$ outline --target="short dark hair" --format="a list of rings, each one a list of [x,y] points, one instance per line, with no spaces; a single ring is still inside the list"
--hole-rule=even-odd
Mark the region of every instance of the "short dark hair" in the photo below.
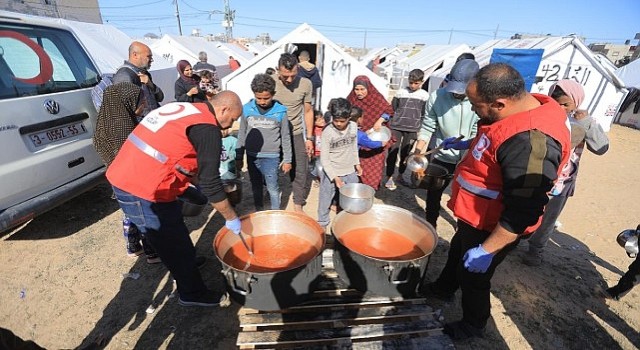
[[[519,99],[526,95],[524,80],[518,71],[507,63],[494,63],[485,66],[480,69],[474,77],[478,96],[485,102],[492,102],[500,98],[512,98]]]
[[[261,74],[256,74],[251,83],[251,88],[254,93],[260,92],[264,92],[266,91],[271,93],[272,95],[275,94],[275,87],[276,83],[274,79],[268,74],[260,73]]]
[[[274,68],[270,67],[268,67],[265,72],[266,74],[271,75],[275,74],[276,72],[276,70]]]
[[[347,99],[343,98],[335,98],[330,101],[329,107],[329,111],[333,119],[349,119],[351,110],[351,103]]]
[[[559,86],[557,84],[552,92],[550,97],[556,100],[561,97],[566,96],[567,96],[566,92]]]
[[[298,60],[295,55],[294,55],[290,53],[282,53],[280,57],[278,63],[278,67],[283,67],[288,70],[290,70],[297,66],[298,62]]]
[[[424,71],[423,71],[420,69],[414,69],[409,72],[408,79],[409,82],[415,82],[422,81],[424,78]]]
[[[357,122],[358,119],[363,116],[363,111],[360,107],[354,106],[352,106],[350,112],[350,117],[351,121]]]
[[[475,56],[474,54],[469,52],[466,52],[461,54],[457,57],[456,62],[458,62],[464,59],[468,59],[475,60]]]
[[[211,71],[207,70],[202,70],[202,71],[197,74],[201,77],[199,78],[202,78],[213,79],[213,75]]]

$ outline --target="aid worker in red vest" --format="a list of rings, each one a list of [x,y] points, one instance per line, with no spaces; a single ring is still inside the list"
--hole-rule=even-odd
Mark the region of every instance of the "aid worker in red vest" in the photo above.
[[[179,304],[185,306],[215,306],[228,304],[226,293],[210,291],[205,285],[196,264],[195,249],[182,216],[181,207],[177,197],[182,194],[196,176],[202,192],[208,197],[213,206],[226,220],[225,226],[236,234],[240,234],[240,221],[226,197],[219,173],[219,167],[222,144],[221,130],[230,128],[242,113],[242,104],[237,94],[225,91],[216,95],[209,103],[170,103],[150,112],[129,136],[109,168],[106,175],[113,188],[122,210],[148,239],[176,281],[179,294]]]
[[[570,130],[565,111],[549,96],[527,93],[523,79],[517,70],[506,64],[498,63],[482,67],[468,84],[466,94],[479,118],[477,136],[471,140],[457,142],[451,138],[444,140],[445,147],[469,150],[457,168],[452,183],[452,194],[448,206],[458,219],[456,232],[451,241],[446,264],[437,280],[422,287],[421,294],[450,301],[459,287],[462,291],[463,320],[446,324],[443,331],[456,340],[482,336],[490,314],[490,282],[496,268],[510,251],[517,246],[519,239],[533,232],[539,224],[550,191],[563,164],[567,162],[570,150]]]

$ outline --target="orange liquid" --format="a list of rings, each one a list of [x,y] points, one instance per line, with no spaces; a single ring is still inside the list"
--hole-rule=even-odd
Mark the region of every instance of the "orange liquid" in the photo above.
[[[340,241],[343,245],[351,250],[360,254],[375,258],[387,260],[410,260],[422,257],[426,254],[409,239],[402,235],[390,230],[372,227],[366,227],[352,230],[347,232],[340,237]]]
[[[318,254],[318,250],[311,244],[307,241],[294,235],[288,234],[280,234],[254,237],[246,235],[244,237],[248,245],[252,250],[254,255],[250,256],[247,250],[241,241],[237,241],[223,257],[224,262],[236,269],[251,272],[261,273],[281,271],[303,265],[311,260]],[[249,267],[246,267],[248,261],[250,263]]]

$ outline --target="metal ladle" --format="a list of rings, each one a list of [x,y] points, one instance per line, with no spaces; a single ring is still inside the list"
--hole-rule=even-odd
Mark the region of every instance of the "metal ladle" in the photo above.
[[[245,271],[250,267],[252,258],[254,256],[254,252],[251,250],[249,246],[245,240],[243,236],[243,232],[241,230],[239,235],[242,242],[249,254],[249,258],[248,258],[244,268]]]

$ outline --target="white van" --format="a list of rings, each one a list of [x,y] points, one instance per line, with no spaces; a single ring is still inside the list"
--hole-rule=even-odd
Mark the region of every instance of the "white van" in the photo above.
[[[90,189],[104,180],[104,166],[91,144],[97,114],[90,96],[91,87],[98,83],[98,71],[86,51],[68,27],[30,17],[26,18],[0,15],[0,232],[10,229]]]

